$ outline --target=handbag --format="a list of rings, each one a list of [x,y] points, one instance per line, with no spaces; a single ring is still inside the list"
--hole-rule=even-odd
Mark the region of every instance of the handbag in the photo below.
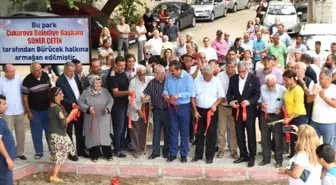
[[[304,182],[306,183],[308,179],[311,172],[305,169],[304,169],[301,175],[300,174],[300,179]],[[294,162],[292,162],[290,166],[289,171],[292,171],[294,167]]]

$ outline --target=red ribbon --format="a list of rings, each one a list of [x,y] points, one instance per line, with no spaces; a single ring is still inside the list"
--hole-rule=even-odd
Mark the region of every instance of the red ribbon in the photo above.
[[[196,118],[195,123],[194,133],[197,134],[198,130],[198,118],[197,120]]]
[[[131,115],[133,110],[132,110],[134,106],[135,96],[135,95],[134,91],[132,91],[129,96],[130,96],[130,106],[131,110],[129,115],[128,124],[128,128],[132,129],[130,128],[132,128],[132,118],[131,120],[132,116]]]
[[[146,125],[147,121],[146,108],[146,104],[142,104],[142,111],[144,118],[144,122]]]
[[[178,111],[178,109],[177,105],[175,101],[171,101],[170,103],[168,101],[167,104],[168,108],[170,113],[173,113],[171,111],[170,104],[171,103],[174,107],[176,112]]]
[[[241,105],[242,107],[242,121],[247,121],[247,113],[246,106]],[[236,113],[236,119],[238,122],[239,117],[240,107],[238,107]]]
[[[93,126],[94,114],[91,114],[91,118],[90,127],[90,136],[94,135],[93,134]]]
[[[120,179],[117,177],[115,178],[114,178],[111,185],[118,185],[118,183]]]
[[[211,122],[211,118],[214,114],[214,112],[210,109],[207,113],[207,122],[206,129],[204,135],[205,137],[207,134],[208,129],[210,126]]]
[[[74,104],[72,105],[72,109],[78,109],[79,110],[77,114],[72,114],[71,117],[70,121],[74,121],[73,120],[77,121],[78,119],[76,118],[79,118],[81,113],[80,112],[80,107],[78,105]]]
[[[286,142],[289,143],[290,141],[290,133],[288,132],[285,133]],[[284,118],[288,118],[288,112],[287,111],[283,106]],[[291,126],[287,123],[285,123],[285,126]]]

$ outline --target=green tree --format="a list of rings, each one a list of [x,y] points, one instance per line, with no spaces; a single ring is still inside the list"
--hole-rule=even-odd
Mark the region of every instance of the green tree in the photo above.
[[[132,25],[136,24],[140,17],[142,17],[138,12],[138,10],[143,8],[147,5],[146,4],[144,1],[145,0],[122,0],[119,5],[118,10],[119,11],[121,16],[125,17],[126,23],[130,25]]]

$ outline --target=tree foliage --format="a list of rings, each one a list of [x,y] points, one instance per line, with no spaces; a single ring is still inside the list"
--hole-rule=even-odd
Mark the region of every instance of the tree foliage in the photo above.
[[[119,5],[118,10],[119,11],[121,16],[125,17],[126,23],[130,25],[136,24],[139,19],[139,18],[143,17],[138,13],[138,10],[143,8],[147,5],[146,4],[144,0],[122,0]]]

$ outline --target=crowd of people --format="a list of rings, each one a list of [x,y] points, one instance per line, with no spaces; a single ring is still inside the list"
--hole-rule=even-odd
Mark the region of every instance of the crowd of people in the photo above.
[[[214,41],[207,37],[203,37],[203,45],[198,45],[193,39],[192,33],[182,34],[175,28],[172,19],[162,13],[162,21],[159,29],[147,12],[136,28],[138,35],[138,60],[128,49],[128,40],[129,28],[123,17],[118,28],[121,35],[118,42],[118,56],[113,58],[112,42],[107,29],[103,29],[100,40],[101,46],[98,50],[98,58],[91,59],[89,73],[84,72],[81,61],[75,59],[64,64],[64,72],[58,78],[50,74],[50,66],[44,66],[34,61],[30,66],[30,73],[22,81],[15,71],[15,66],[11,64],[4,65],[5,74],[0,80],[0,114],[4,114],[0,121],[0,179],[12,185],[13,160],[17,157],[25,161],[25,138],[24,115],[28,116],[35,153],[34,159],[39,160],[44,156],[43,139],[43,131],[47,141],[51,160],[56,164],[49,180],[55,182],[63,181],[58,175],[61,166],[68,159],[75,161],[80,157],[90,158],[95,163],[101,158],[111,161],[114,157],[123,158],[127,157],[125,151],[131,151],[133,158],[138,158],[145,153],[151,113],[153,117],[153,145],[150,160],[161,156],[169,162],[176,160],[179,152],[181,162],[186,164],[189,151],[194,153],[191,163],[204,159],[207,164],[213,163],[214,157],[223,158],[227,144],[234,163],[247,162],[248,167],[254,167],[256,154],[262,155],[262,159],[257,165],[262,166],[270,163],[273,157],[280,173],[290,176],[290,184],[321,184],[322,165],[327,173],[323,184],[335,183],[335,162],[334,150],[336,146],[336,93],[335,79],[336,55],[336,43],[331,43],[331,54],[324,54],[320,49],[322,42],[316,41],[314,54],[308,53],[301,36],[297,36],[294,45],[278,17],[270,29],[260,26],[260,18],[248,22],[245,34],[232,41],[229,33],[218,30]],[[256,126],[257,118],[261,135],[261,152],[257,153]],[[290,168],[281,168],[285,153],[289,154]],[[163,133],[164,143],[162,150],[160,145],[161,133]],[[196,145],[195,151],[190,151],[190,144]],[[11,131],[15,133],[16,149]],[[324,144],[319,147],[321,135]],[[74,133],[77,142],[72,142]],[[124,47],[124,55],[120,52]]]

